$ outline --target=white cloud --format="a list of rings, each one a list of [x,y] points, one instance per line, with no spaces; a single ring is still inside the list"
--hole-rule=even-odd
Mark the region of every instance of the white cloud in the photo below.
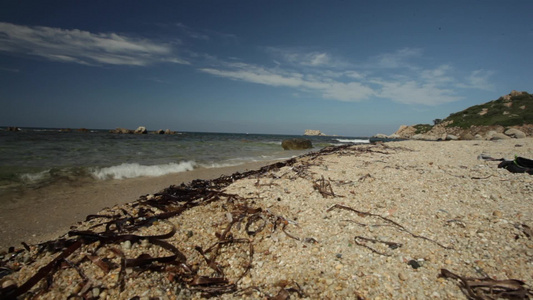
[[[113,33],[95,33],[74,29],[70,30],[57,28],[38,26],[32,27],[0,22],[0,51],[27,55],[38,56],[55,61],[68,62],[91,65],[109,64],[114,65],[126,65],[143,66],[162,61],[187,64],[185,60],[174,57],[173,50],[169,45],[152,41],[147,39],[129,37]]]
[[[368,98],[375,93],[371,88],[362,83],[356,82],[346,82],[336,81],[330,77],[319,75],[306,75],[296,72],[283,71],[278,68],[270,69],[242,63],[226,63],[223,67],[215,68],[202,68],[200,71],[221,77],[277,87],[287,87],[296,88],[302,91],[311,92],[318,92],[325,98],[343,101],[360,101]]]
[[[433,68],[423,68],[414,64],[405,64],[401,63],[405,57],[412,57],[420,55],[422,51],[415,49],[402,49],[393,56],[388,56],[389,62],[396,61],[394,70],[390,70],[390,64],[386,67],[379,68],[373,67],[348,68],[341,70],[327,65],[317,66],[311,69],[304,67],[299,68],[293,64],[290,68],[284,67],[283,63],[278,62],[271,68],[251,64],[217,61],[211,61],[216,65],[200,69],[200,71],[221,77],[270,86],[295,88],[298,92],[314,93],[325,99],[350,102],[370,100],[374,97],[388,99],[392,101],[409,105],[420,105],[433,106],[461,100],[460,89],[465,88],[483,89],[489,86],[488,79],[492,72],[480,71],[475,71],[465,78],[461,73],[448,64],[443,64]],[[324,60],[326,56],[314,55],[293,52],[289,58],[294,62],[298,62],[301,67],[304,61],[312,62],[314,60],[302,58],[316,58],[316,61]],[[335,60],[332,56],[327,56],[329,60]],[[376,58],[382,58],[386,56],[381,55]]]
[[[267,47],[263,48],[267,53],[274,56],[277,63],[281,64],[286,63],[295,66],[301,66],[315,68],[321,67],[336,68],[343,68],[348,66],[347,62],[337,57],[335,57],[330,53],[323,51],[311,51],[294,48]]]
[[[470,75],[466,78],[466,84],[463,84],[462,87],[467,88],[481,89],[482,90],[492,91],[494,90],[494,86],[489,82],[489,78],[495,73],[493,71],[479,70],[474,70],[476,71],[472,71]]]
[[[422,53],[421,49],[413,48],[404,48],[392,53],[387,53],[376,56],[373,63],[378,67],[383,68],[395,68],[410,67],[408,60],[415,57],[419,57]]]
[[[454,91],[449,89],[437,86],[433,84],[411,80],[407,81],[384,81],[380,82],[381,87],[377,95],[382,98],[387,98],[399,103],[421,105],[437,105],[457,101],[461,99],[461,97],[456,95]]]

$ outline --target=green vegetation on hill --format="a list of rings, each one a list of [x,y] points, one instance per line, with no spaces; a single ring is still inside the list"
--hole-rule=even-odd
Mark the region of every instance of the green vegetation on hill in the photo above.
[[[423,134],[429,131],[434,127],[428,124],[418,124],[413,126],[416,129],[415,134]]]
[[[454,121],[447,125],[449,127],[455,127],[468,128],[472,125],[481,126],[497,125],[506,126],[529,124],[533,124],[533,95],[526,92],[514,93],[514,95],[508,95],[492,101],[483,104],[470,107],[460,112],[454,113],[442,121],[445,122]]]

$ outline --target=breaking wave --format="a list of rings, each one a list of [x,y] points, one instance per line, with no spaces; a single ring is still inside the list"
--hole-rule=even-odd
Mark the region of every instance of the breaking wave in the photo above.
[[[344,143],[355,143],[359,144],[366,143],[370,143],[370,140],[366,139],[335,139],[339,142]]]
[[[167,174],[184,172],[193,170],[197,164],[193,161],[184,161],[186,162],[164,164],[160,165],[141,165],[137,163],[124,163],[119,165],[97,169],[92,172],[92,174],[95,178],[103,180],[106,179],[123,179],[141,177],[143,176],[152,177],[162,176]]]

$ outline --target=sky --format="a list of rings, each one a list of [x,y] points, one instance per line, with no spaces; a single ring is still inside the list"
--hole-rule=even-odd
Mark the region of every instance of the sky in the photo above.
[[[530,18],[533,7],[532,0],[370,1],[202,0],[180,1],[94,0],[90,1],[2,0],[0,4],[0,126],[107,129],[121,127],[134,129],[142,125],[150,130],[167,129],[182,131],[284,134],[302,134],[307,129],[315,129],[331,135],[370,136],[378,133],[391,134],[401,125],[429,123],[471,106],[494,100],[514,90],[533,92],[533,23]]]

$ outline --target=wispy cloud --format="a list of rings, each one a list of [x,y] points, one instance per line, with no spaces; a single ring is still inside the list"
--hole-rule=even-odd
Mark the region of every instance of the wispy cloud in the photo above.
[[[278,68],[266,68],[243,63],[225,63],[223,67],[213,68],[202,68],[200,71],[221,77],[260,84],[272,86],[297,88],[303,91],[321,93],[322,97],[342,101],[358,101],[366,99],[374,93],[372,89],[364,84],[359,82],[344,82],[335,80],[334,77],[343,76],[343,74],[330,72],[324,75],[314,74],[304,74],[299,72],[283,70]]]
[[[19,69],[9,68],[0,67],[0,71],[4,71],[8,72],[19,73],[20,71]]]
[[[188,36],[194,39],[203,40],[210,40],[210,37],[206,34],[199,32],[196,30],[192,29],[192,28],[181,23],[177,23],[176,26],[179,29],[183,32]]]
[[[398,68],[407,67],[411,66],[409,60],[413,58],[420,57],[422,54],[422,50],[417,48],[404,48],[391,53],[387,53],[381,54],[375,57],[372,61],[373,65],[377,67],[384,68]]]
[[[89,65],[121,65],[144,66],[159,62],[170,62],[182,64],[189,64],[186,60],[176,57],[171,46],[146,39],[130,37],[114,33],[95,33],[74,29],[70,30],[50,27],[37,26],[33,27],[0,22],[0,51],[42,57],[54,61],[75,63]]]
[[[463,86],[461,87],[468,88],[480,89],[482,90],[493,91],[494,89],[493,85],[489,82],[490,77],[495,74],[494,73],[493,71],[481,70],[475,70],[470,73],[470,74],[466,79],[466,83],[461,85]]]
[[[325,51],[308,51],[303,49],[295,48],[266,47],[262,49],[267,53],[275,57],[275,61],[280,64],[287,64],[295,66],[312,67],[342,68],[346,67],[348,66],[347,62]]]
[[[318,93],[321,97],[340,101],[353,102],[382,98],[409,105],[425,105],[432,106],[457,101],[463,99],[457,91],[462,88],[477,89],[485,89],[491,86],[488,79],[493,73],[484,71],[475,71],[468,75],[464,76],[447,63],[431,69],[425,68],[407,60],[421,56],[422,51],[418,49],[410,49],[406,48],[390,54],[384,54],[371,58],[373,62],[369,68],[366,63],[357,68],[349,68],[351,64],[343,64],[347,68],[339,70],[340,63],[331,68],[326,61],[342,61],[325,52],[312,52],[308,53],[284,52],[286,61],[292,63],[287,67],[276,59],[275,66],[270,68],[253,64],[218,61],[212,66],[199,69],[200,71],[224,78],[278,87],[288,87],[309,93]]]

